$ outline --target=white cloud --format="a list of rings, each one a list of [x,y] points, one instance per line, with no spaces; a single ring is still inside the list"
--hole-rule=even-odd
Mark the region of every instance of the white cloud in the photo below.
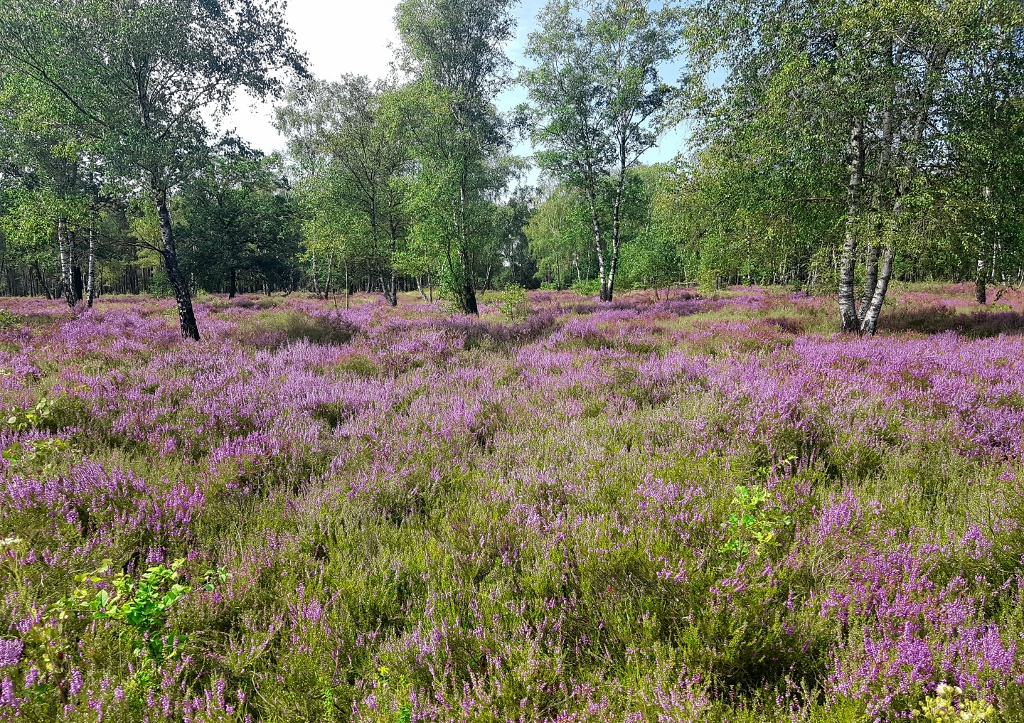
[[[387,75],[392,54],[388,44],[396,41],[393,19],[397,0],[290,0],[286,12],[288,23],[295,34],[299,48],[308,54],[311,72],[320,77],[334,80],[347,72],[378,77]],[[243,95],[237,99],[235,111],[221,123],[223,130],[235,129],[242,138],[266,152],[283,149],[284,142],[272,125],[273,110],[268,103],[254,102],[251,97]]]

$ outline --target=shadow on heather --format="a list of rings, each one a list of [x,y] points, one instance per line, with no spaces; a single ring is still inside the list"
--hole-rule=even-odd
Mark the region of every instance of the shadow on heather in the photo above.
[[[282,313],[265,313],[238,327],[234,334],[235,338],[243,345],[266,350],[275,350],[295,341],[306,341],[316,344],[329,344],[338,345],[348,343],[357,330],[354,325],[344,320],[335,318],[329,315],[312,316],[292,310]]]
[[[968,314],[958,313],[955,309],[940,305],[934,305],[929,307],[898,308],[887,310],[880,320],[879,331],[885,333],[914,332],[924,334],[934,334],[954,332],[968,338],[988,338],[1000,335],[1024,335],[1024,314],[1014,311],[979,310]]]

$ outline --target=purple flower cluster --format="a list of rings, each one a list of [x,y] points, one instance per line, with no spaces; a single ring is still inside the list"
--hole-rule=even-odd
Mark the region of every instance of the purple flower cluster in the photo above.
[[[20,663],[24,645],[21,640],[0,639],[0,669],[8,667],[14,667]]]

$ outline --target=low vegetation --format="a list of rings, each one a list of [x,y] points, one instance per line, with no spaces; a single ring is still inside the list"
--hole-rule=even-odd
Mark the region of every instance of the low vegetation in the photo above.
[[[877,338],[837,337],[831,299],[750,287],[711,295],[635,293],[605,305],[566,291],[482,296],[480,317],[451,317],[442,305],[355,297],[349,310],[295,294],[272,308],[208,297],[195,305],[204,341],[182,341],[172,301],[103,300],[91,310],[29,300],[9,304],[15,322],[0,331],[0,447],[0,720],[135,721],[651,721],[1024,721],[1021,481],[1024,467],[1024,295],[1008,293],[1002,310],[974,311],[968,287],[899,288]]]

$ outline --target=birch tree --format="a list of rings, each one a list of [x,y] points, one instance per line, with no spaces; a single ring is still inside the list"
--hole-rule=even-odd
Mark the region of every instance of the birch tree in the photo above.
[[[157,248],[176,298],[182,337],[200,338],[187,278],[181,272],[168,199],[170,194],[205,164],[209,131],[200,114],[205,110],[217,116],[228,110],[236,92],[243,89],[257,98],[276,93],[281,86],[280,69],[304,73],[304,58],[296,49],[281,6],[269,0],[6,0],[0,6],[0,66],[28,77],[41,92],[37,103],[50,109],[47,122],[87,139],[128,193],[147,194],[158,218],[161,240]]]
[[[679,49],[680,15],[670,2],[658,7],[646,0],[551,0],[540,15],[540,30],[531,34],[526,52],[533,65],[522,74],[532,103],[524,108],[529,117],[534,144],[541,149],[535,156],[541,167],[569,186],[577,188],[588,202],[594,248],[598,263],[601,301],[612,301],[622,244],[622,210],[628,174],[679,118],[677,105],[682,96],[679,88],[662,78],[666,64],[675,58]],[[600,218],[599,200],[603,183],[613,184],[610,228],[604,228]]]
[[[385,298],[393,307],[398,301],[397,260],[405,245],[409,224],[407,213],[411,159],[405,122],[401,112],[396,112],[391,101],[392,86],[385,81],[373,82],[368,77],[347,75],[338,82],[312,80],[292,89],[283,105],[277,109],[277,127],[288,139],[291,152],[305,171],[305,180],[309,183],[330,186],[331,202],[346,207],[358,222],[349,231],[363,230],[355,240],[363,242],[365,258],[369,260]],[[326,209],[314,208],[313,214],[323,213]]]
[[[404,97],[411,114],[414,152],[419,168],[414,203],[420,214],[414,218],[414,235],[418,235],[417,246],[426,247],[436,244],[441,248],[444,283],[457,308],[464,313],[477,314],[475,266],[477,250],[489,231],[481,219],[486,199],[502,184],[489,163],[504,152],[508,144],[493,104],[498,93],[508,84],[508,59],[503,49],[513,36],[515,21],[512,12],[519,0],[401,0],[396,13],[396,24],[401,38],[400,63],[415,82]]]
[[[954,124],[949,111],[951,101],[967,87],[956,80],[996,45],[1020,45],[1021,11],[1019,4],[1007,1],[908,2],[904,1],[764,4],[741,0],[713,0],[694,5],[686,30],[693,75],[706,81],[699,94],[706,100],[698,116],[696,139],[707,147],[728,145],[733,138],[747,139],[752,152],[747,163],[768,177],[810,158],[825,168],[845,167],[842,185],[821,185],[814,201],[837,204],[841,234],[835,268],[841,329],[846,332],[874,335],[901,248],[905,252],[919,233],[924,216],[935,212],[942,189],[965,170],[951,153]],[[986,127],[987,122],[977,114],[972,122]],[[794,197],[785,201],[792,205],[808,199]]]

